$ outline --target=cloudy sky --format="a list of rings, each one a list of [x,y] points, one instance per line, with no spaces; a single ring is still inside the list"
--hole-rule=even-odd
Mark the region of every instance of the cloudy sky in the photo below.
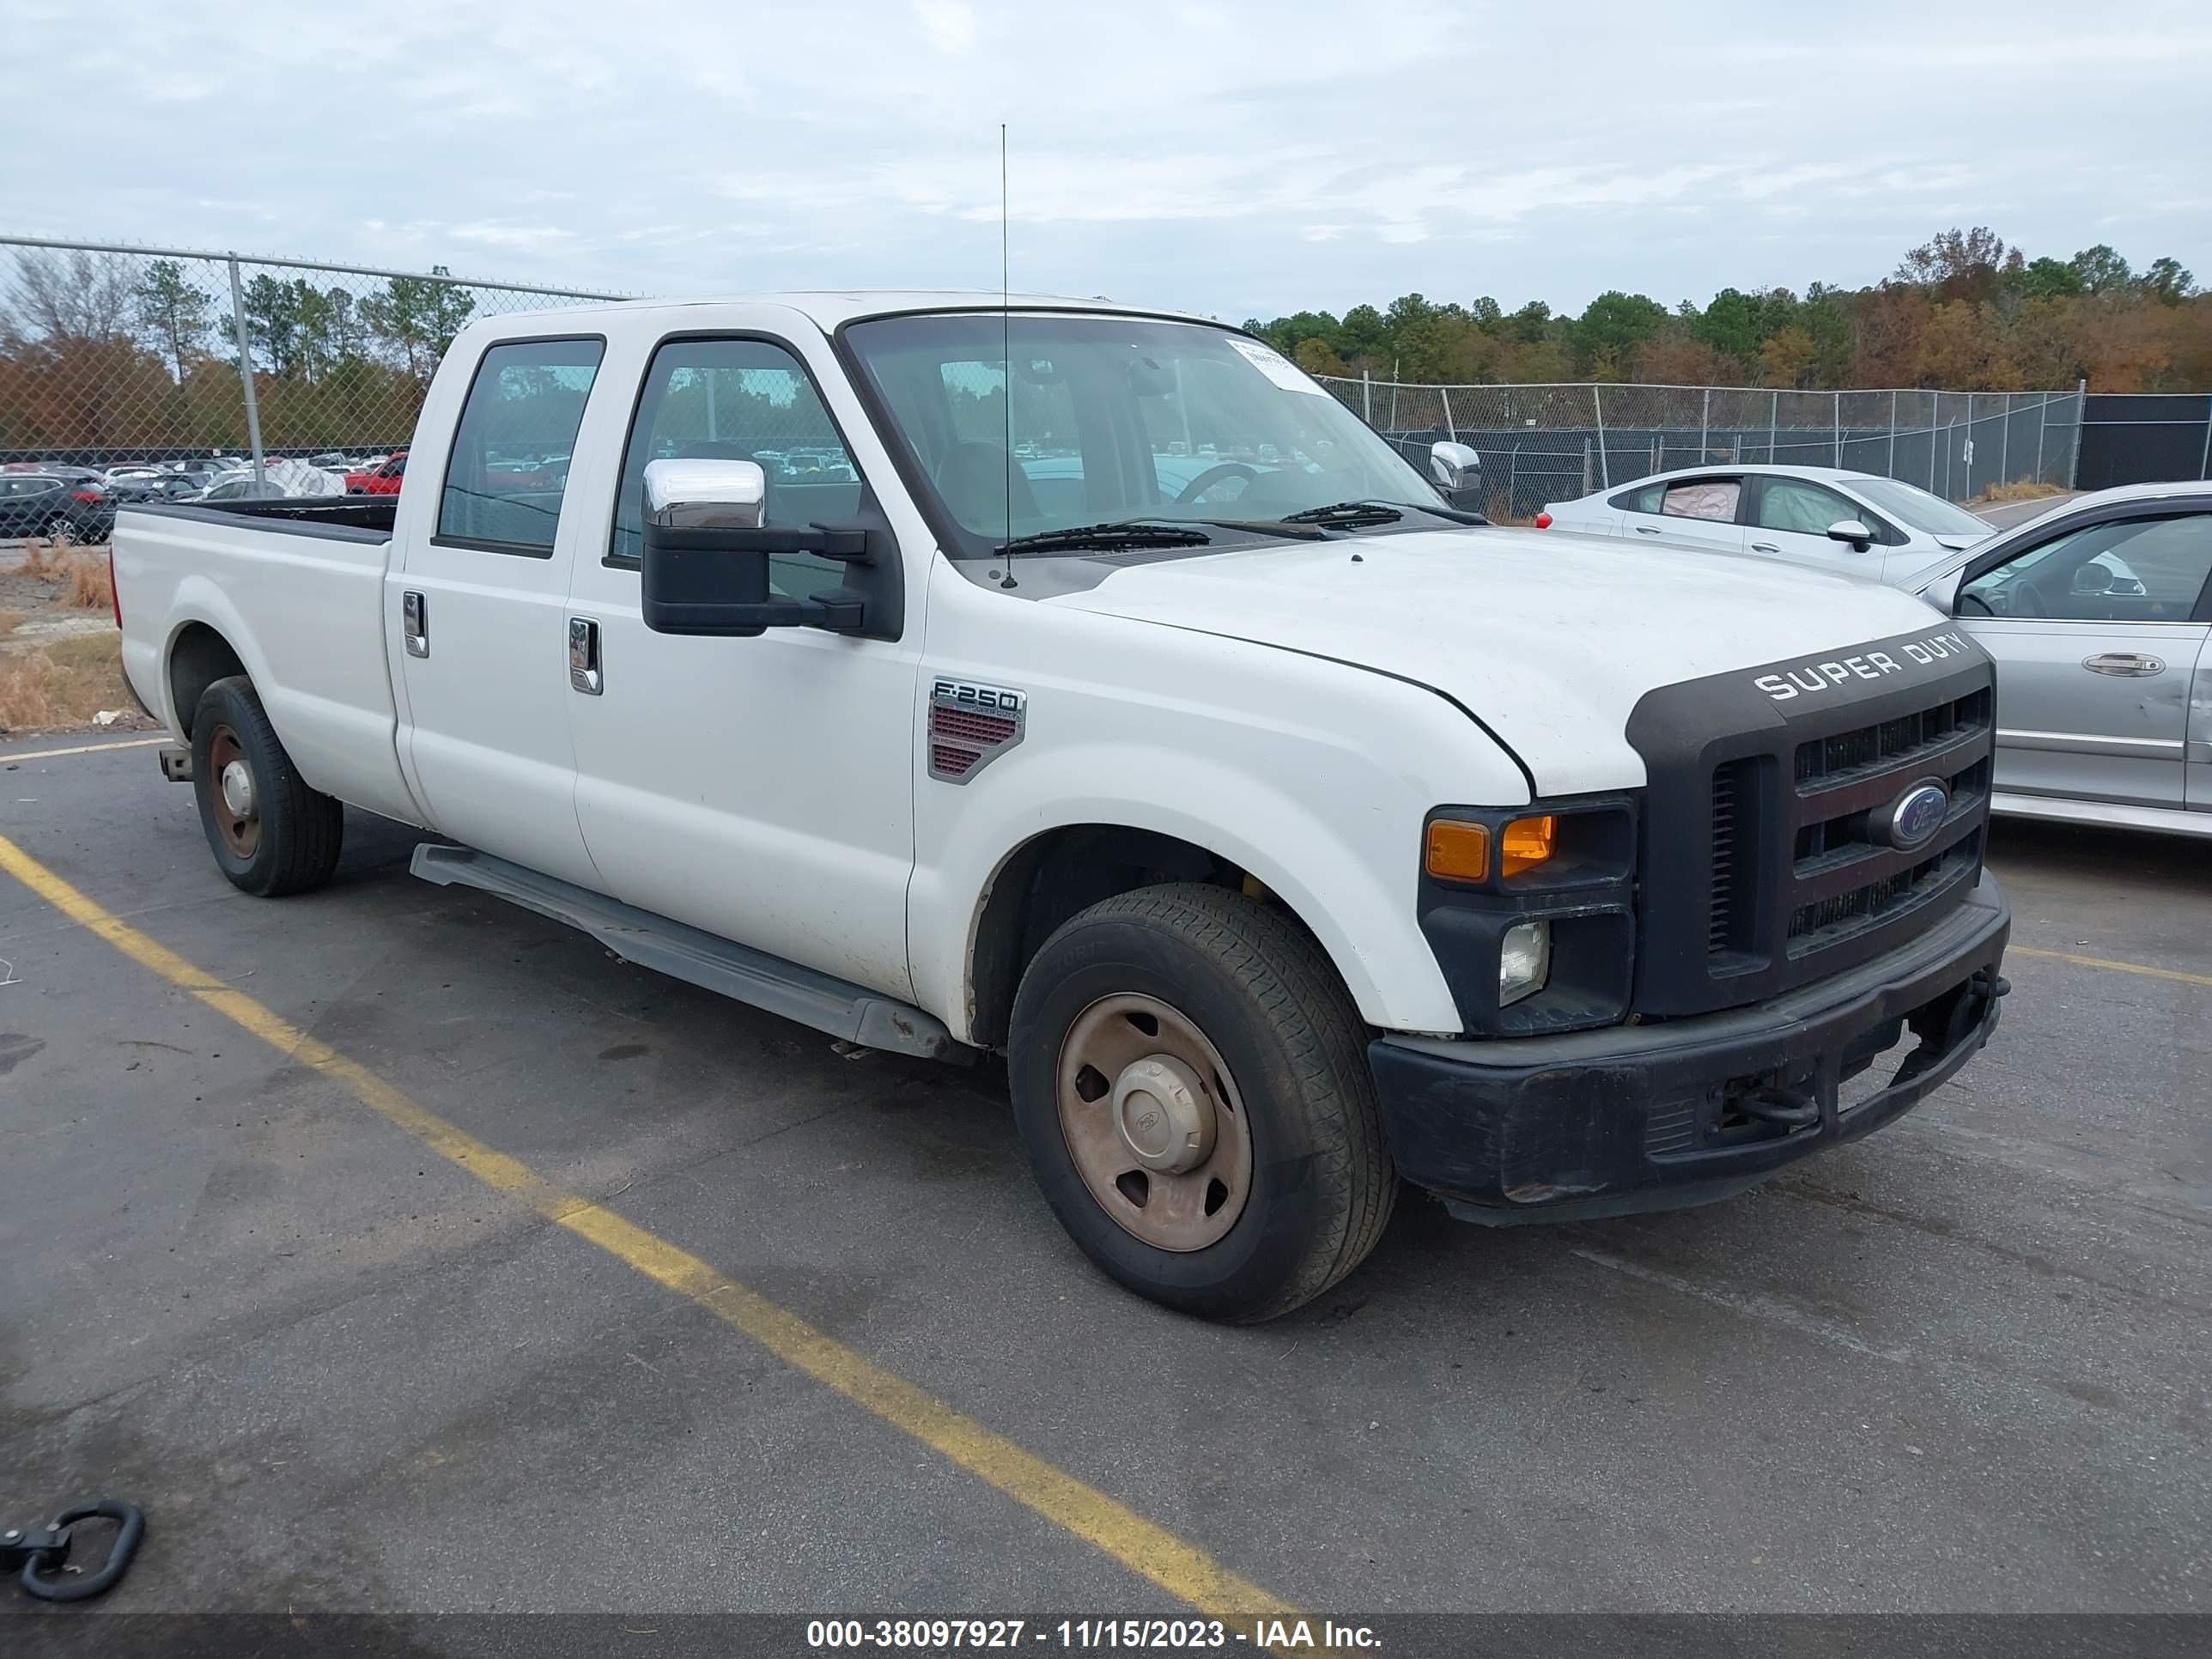
[[[1011,127],[1011,242],[1017,288],[1115,297],[1237,318],[1424,292],[1433,299],[1543,299],[1572,311],[1607,287],[1702,301],[1717,287],[1870,282],[1942,227],[1985,223],[2033,254],[2109,241],[2138,265],[2170,252],[2212,283],[2212,11],[2197,3],[1955,0],[1507,3],[916,0],[592,0],[387,1],[345,9],[249,0],[121,0],[90,17],[76,0],[9,0],[10,58],[55,72],[48,96],[14,100],[0,181],[0,232],[258,252],[661,294],[817,286],[996,286],[999,269],[999,123]]]

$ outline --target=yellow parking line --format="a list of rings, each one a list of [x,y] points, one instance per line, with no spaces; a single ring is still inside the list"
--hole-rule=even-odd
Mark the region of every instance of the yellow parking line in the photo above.
[[[0,765],[9,764],[23,761],[59,757],[109,750],[131,749],[167,744],[173,741],[169,737],[160,737],[105,744],[90,744],[15,754],[0,753]]]
[[[2022,945],[2015,943],[2008,945],[2007,954],[2059,961],[2077,966],[2126,973],[2143,976],[2162,979],[2199,987],[2212,988],[2212,975],[2191,972],[2119,960]]]
[[[345,1085],[359,1101],[489,1187],[522,1199],[547,1218],[708,1310],[784,1360],[1194,1607],[1221,1620],[1300,1617],[1289,1604],[1227,1568],[1203,1550],[992,1430],[686,1251],[580,1196],[564,1192],[534,1170],[433,1113],[373,1073],[118,918],[2,836],[0,868],[125,955],[301,1065]]]

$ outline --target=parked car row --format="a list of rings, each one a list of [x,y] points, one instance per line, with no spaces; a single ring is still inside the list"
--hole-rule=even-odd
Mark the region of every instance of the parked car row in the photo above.
[[[347,474],[313,461],[267,456],[258,471],[247,457],[218,454],[165,463],[125,462],[97,468],[58,462],[15,462],[0,465],[0,538],[40,538],[82,543],[105,542],[112,532],[116,509],[124,505],[176,504],[342,495],[348,489]],[[391,457],[356,462],[336,457],[353,468],[388,466]]]

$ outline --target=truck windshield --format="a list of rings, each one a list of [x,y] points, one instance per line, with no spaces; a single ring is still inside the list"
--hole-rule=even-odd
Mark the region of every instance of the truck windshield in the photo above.
[[[1016,539],[1042,536],[1064,547],[1066,533],[1137,520],[1206,526],[1193,544],[1268,539],[1258,526],[1341,503],[1377,501],[1441,511],[1444,501],[1391,447],[1304,373],[1260,342],[1218,327],[1115,314],[984,313],[903,315],[854,324],[843,337],[886,410],[913,475],[940,510],[931,516],[957,544],[945,548],[953,557],[988,557]]]

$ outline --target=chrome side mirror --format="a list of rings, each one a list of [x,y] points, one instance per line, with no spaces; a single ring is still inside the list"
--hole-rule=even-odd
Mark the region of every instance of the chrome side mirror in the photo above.
[[[1831,525],[1826,533],[1829,538],[1850,544],[1856,550],[1865,551],[1872,545],[1873,533],[1867,525],[1856,519],[1848,519]]]
[[[765,471],[755,461],[714,459],[671,459],[649,461],[643,472],[645,522],[662,529],[759,529],[765,522],[767,485]]]
[[[1481,464],[1479,453],[1473,447],[1452,441],[1437,441],[1430,447],[1429,468],[1432,483],[1446,491],[1470,489],[1480,483]]]

